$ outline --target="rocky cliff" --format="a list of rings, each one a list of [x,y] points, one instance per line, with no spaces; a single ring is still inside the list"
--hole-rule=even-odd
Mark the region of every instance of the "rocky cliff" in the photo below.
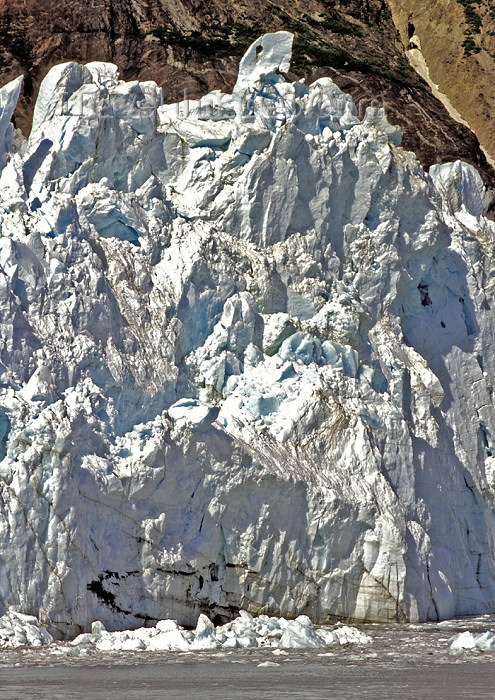
[[[495,129],[493,116],[495,109],[495,8],[495,2],[480,2],[476,0],[458,0],[454,2],[447,0],[412,3],[399,0],[388,0],[406,51],[420,52],[428,69],[431,79],[448,98],[454,108],[470,126],[493,161],[495,157]]]
[[[54,635],[74,636],[97,618],[115,630],[168,617],[193,625],[201,611],[223,621],[240,610],[293,617],[301,612],[320,622],[344,618],[363,620],[422,620],[493,611],[495,596],[495,476],[493,223],[482,216],[484,187],[476,170],[460,161],[424,171],[414,155],[400,147],[401,131],[387,122],[385,110],[371,106],[360,117],[352,99],[326,77],[309,86],[287,80],[293,36],[283,31],[257,40],[242,59],[233,93],[214,91],[200,101],[164,106],[161,89],[153,82],[121,82],[112,63],[67,64],[53,67],[41,85],[28,142],[15,132],[10,121],[22,85],[18,79],[0,91],[0,320],[1,326],[0,603],[38,616]]]

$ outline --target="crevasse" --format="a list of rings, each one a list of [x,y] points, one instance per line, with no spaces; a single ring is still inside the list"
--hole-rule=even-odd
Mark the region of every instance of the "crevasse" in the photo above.
[[[202,611],[217,621],[232,619],[240,608],[254,614],[308,616],[314,621],[436,619],[495,610],[494,517],[495,462],[493,388],[495,374],[493,252],[495,225],[482,216],[483,185],[475,169],[461,162],[436,166],[426,175],[414,156],[400,148],[400,131],[388,124],[384,110],[370,107],[361,121],[351,99],[325,77],[310,85],[286,82],[293,36],[282,31],[258,39],[242,60],[232,96],[215,91],[201,100],[165,106],[155,83],[121,82],[113,64],[64,64],[51,69],[41,87],[28,141],[9,123],[20,91],[20,79],[0,90],[0,614],[11,608],[34,615],[57,637],[74,637],[99,619],[111,630],[142,626],[167,617],[192,626]]]

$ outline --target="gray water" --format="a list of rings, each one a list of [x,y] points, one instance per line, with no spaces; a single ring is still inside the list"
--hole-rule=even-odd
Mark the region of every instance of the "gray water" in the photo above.
[[[330,647],[326,650],[288,650],[280,655],[268,649],[184,653],[178,652],[106,652],[90,651],[83,653],[65,644],[40,650],[26,649],[0,652],[0,700],[40,699],[129,700],[179,699],[262,700],[275,698],[349,700],[454,699],[495,700],[495,652],[467,652],[457,655],[449,654],[450,640],[464,630],[480,632],[495,628],[495,615],[446,623],[418,625],[369,625],[360,627],[373,638],[373,643],[365,646]]]

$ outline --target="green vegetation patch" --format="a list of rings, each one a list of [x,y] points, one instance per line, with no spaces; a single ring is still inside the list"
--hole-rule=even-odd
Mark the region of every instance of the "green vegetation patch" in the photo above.
[[[330,66],[336,68],[344,68],[347,70],[355,70],[366,73],[374,71],[370,64],[355,57],[344,49],[331,43],[321,41],[300,33],[296,33],[294,41],[291,66],[296,69],[303,68],[308,65],[321,66]]]
[[[479,53],[482,49],[477,45],[472,36],[468,36],[462,43],[464,50],[465,55],[468,56]]]
[[[480,34],[482,25],[482,18],[475,7],[480,4],[480,0],[457,0],[459,4],[463,6],[465,21],[468,28],[464,31],[465,39],[462,43],[464,50],[464,54],[467,56],[478,53],[482,50],[477,44],[474,38],[474,35]]]
[[[294,40],[291,67],[297,71],[312,67],[329,66],[339,69],[375,74],[405,85],[409,84],[410,78],[404,72],[404,68],[393,74],[370,62],[354,55],[348,50],[327,39],[324,33],[329,32],[346,36],[361,37],[362,33],[360,28],[328,14],[319,14],[318,18],[304,14],[297,17],[290,16],[282,7],[272,4],[273,13],[281,19],[285,29],[294,33]],[[249,46],[267,30],[263,27],[251,27],[236,23],[228,27],[219,25],[205,27],[200,31],[192,31],[186,32],[163,28],[155,29],[152,33],[162,44],[213,57],[242,56]]]
[[[301,18],[305,23],[316,29],[324,29],[336,33],[344,35],[362,36],[362,31],[356,26],[327,14],[320,14],[318,18],[312,17],[304,13]]]
[[[472,33],[480,33],[482,24],[482,18],[475,9],[474,6],[479,4],[479,0],[456,0],[464,7],[465,21]]]
[[[233,24],[232,26],[226,27],[219,26],[207,27],[202,31],[181,32],[176,30],[161,28],[153,30],[152,34],[164,45],[175,46],[202,54],[217,57],[224,57],[243,54],[248,47],[259,37],[259,29],[245,26],[240,24]]]

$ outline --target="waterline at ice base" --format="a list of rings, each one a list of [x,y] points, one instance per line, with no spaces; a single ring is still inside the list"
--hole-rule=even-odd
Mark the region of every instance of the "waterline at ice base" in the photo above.
[[[283,665],[293,673],[310,664],[317,664],[319,673],[332,682],[338,673],[358,662],[364,679],[370,673],[385,672],[385,679],[393,669],[436,667],[439,680],[446,665],[461,664],[466,668],[473,662],[493,665],[495,649],[494,616],[486,615],[425,624],[369,623],[358,628],[340,623],[329,626],[315,626],[307,616],[301,615],[292,620],[262,614],[255,618],[242,609],[233,621],[215,626],[206,615],[200,613],[195,629],[186,629],[173,620],[160,620],[153,626],[109,632],[100,621],[93,621],[90,632],[82,633],[70,641],[56,641],[34,616],[24,615],[11,609],[0,618],[0,674],[9,667],[64,666],[72,669],[102,666],[107,669],[124,665],[127,669],[141,665],[168,668],[172,665],[205,663],[211,669],[208,678],[218,677],[214,664],[225,664],[224,673],[229,665],[239,663],[266,668]],[[480,681],[487,674],[480,669]]]
[[[287,81],[293,35],[282,32],[263,36],[245,53],[233,94],[214,93],[197,102],[165,106],[155,82],[121,82],[111,63],[65,64],[53,67],[41,86],[29,140],[13,128],[11,120],[21,85],[20,78],[0,90],[0,613],[32,615],[56,639],[74,639],[98,621],[109,631],[150,627],[167,618],[194,629],[202,613],[217,626],[230,622],[243,610],[254,617],[307,618],[314,623],[421,621],[495,612],[495,412],[495,287],[493,281],[494,223],[483,217],[484,185],[474,168],[461,162],[433,166],[426,174],[413,154],[400,148],[400,131],[388,123],[384,108],[370,107],[361,120],[351,99],[326,77],[311,85]]]

